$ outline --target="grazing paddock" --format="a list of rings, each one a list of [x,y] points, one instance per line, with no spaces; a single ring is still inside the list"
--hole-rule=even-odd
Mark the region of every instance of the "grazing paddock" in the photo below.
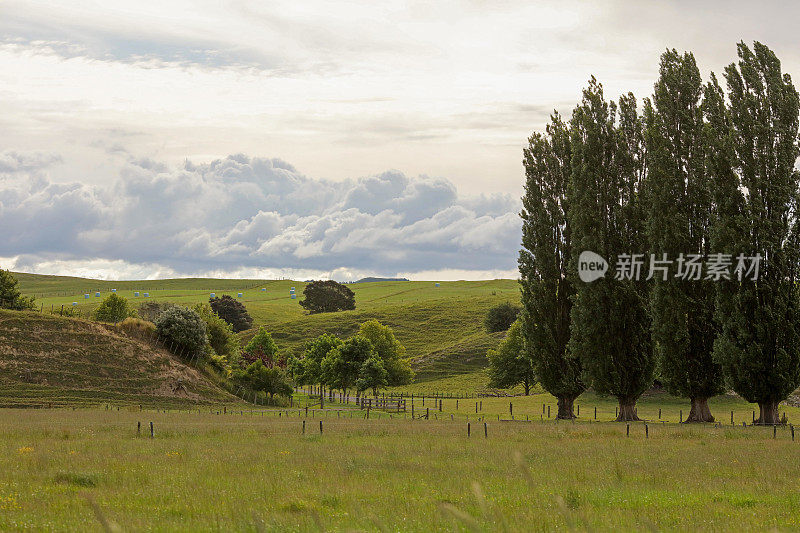
[[[471,437],[465,420],[408,420],[400,418],[337,418],[334,412],[305,419],[297,410],[257,412],[163,411],[113,410],[0,410],[0,529],[101,530],[101,519],[117,525],[123,530],[269,531],[374,530],[434,531],[455,529],[528,531],[609,529],[712,530],[797,529],[800,525],[800,439],[793,443],[787,428],[773,428],[693,426],[650,424],[648,439],[641,424],[632,424],[627,438],[625,423],[488,422],[488,438],[481,421],[471,420]],[[148,436],[151,420],[156,436]]]

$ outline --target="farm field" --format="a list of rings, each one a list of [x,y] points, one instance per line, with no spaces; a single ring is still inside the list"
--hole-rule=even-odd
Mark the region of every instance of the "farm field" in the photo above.
[[[356,332],[361,323],[374,318],[391,327],[411,358],[418,382],[422,382],[473,373],[487,367],[486,350],[498,344],[503,334],[487,334],[482,326],[485,314],[491,306],[507,301],[519,302],[519,289],[516,280],[441,282],[438,288],[434,282],[383,282],[359,283],[347,285],[356,293],[356,311],[308,315],[298,302],[302,298],[303,282],[286,280],[276,281],[200,279],[150,280],[113,282],[54,276],[17,274],[23,294],[36,296],[39,310],[59,312],[62,305],[69,310],[76,301],[75,309],[86,317],[113,288],[136,305],[145,299],[189,305],[208,301],[211,291],[217,295],[242,293],[242,301],[253,318],[255,327],[263,326],[271,333],[282,352],[300,354],[307,340],[327,332],[348,336]],[[473,391],[485,389],[485,380],[471,385]],[[255,333],[255,329],[241,333],[245,342]],[[289,287],[294,287],[299,299],[289,299]],[[138,290],[140,297],[133,297]]]
[[[319,418],[307,418],[305,435],[297,411],[240,413],[127,411],[0,410],[0,529],[101,531],[105,522],[121,530],[266,531],[374,530],[435,531],[464,530],[484,531],[619,530],[787,530],[800,528],[800,495],[798,491],[800,442],[792,442],[788,429],[780,427],[774,440],[771,428],[651,425],[646,439],[642,424],[633,424],[628,438],[624,423],[487,422],[488,438],[484,437],[482,423],[472,422],[470,438],[464,421],[337,418],[332,410],[323,417],[323,435],[319,435]],[[154,421],[155,438],[149,438],[148,422]],[[142,435],[137,435],[137,422],[142,422]]]

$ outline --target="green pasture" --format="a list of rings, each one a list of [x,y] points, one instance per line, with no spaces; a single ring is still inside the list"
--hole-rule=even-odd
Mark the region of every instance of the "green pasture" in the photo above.
[[[354,311],[308,315],[298,302],[302,298],[303,282],[286,280],[276,281],[193,279],[111,282],[60,277],[19,274],[20,288],[25,295],[37,295],[37,305],[40,310],[59,313],[62,305],[68,310],[77,301],[76,311],[87,317],[115,287],[118,294],[132,301],[134,305],[149,300],[189,305],[208,301],[211,291],[218,295],[243,293],[241,300],[254,319],[255,327],[264,326],[269,330],[281,350],[288,354],[300,354],[306,341],[324,333],[333,333],[345,337],[355,333],[362,322],[375,318],[391,327],[411,358],[419,383],[473,373],[487,367],[486,351],[497,345],[503,334],[487,334],[483,327],[483,319],[489,308],[501,302],[519,300],[518,283],[511,280],[441,282],[438,288],[434,282],[374,282],[347,285],[356,293],[356,307]],[[487,386],[485,381],[473,384],[472,390],[483,390]],[[243,340],[248,341],[255,330],[242,333]],[[297,299],[290,299],[290,287],[295,287]],[[134,298],[135,290],[141,294]],[[99,290],[101,297],[94,296]]]
[[[788,428],[779,428],[773,440],[773,428],[651,425],[646,439],[642,424],[633,424],[628,437],[624,423],[487,422],[488,439],[480,422],[470,421],[471,437],[465,421],[341,418],[333,411],[307,419],[305,435],[297,410],[239,412],[156,411],[44,410],[0,410],[0,530],[46,530],[101,531],[105,523],[110,530],[147,531],[393,531],[714,530],[718,531],[793,530],[800,528],[800,460],[800,442],[792,442]],[[155,438],[149,438],[149,421],[154,422]]]

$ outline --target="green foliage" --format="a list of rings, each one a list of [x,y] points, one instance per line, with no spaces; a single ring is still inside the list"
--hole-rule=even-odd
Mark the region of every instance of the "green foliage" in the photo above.
[[[138,316],[143,319],[151,322],[156,323],[159,317],[165,310],[175,306],[175,304],[170,302],[161,302],[150,300],[140,303],[138,310]]]
[[[345,310],[351,310],[355,309],[355,295],[350,288],[333,280],[318,280],[307,284],[303,291],[304,299],[298,303],[312,314]]]
[[[129,317],[120,322],[118,327],[130,335],[144,339],[149,339],[155,334],[156,330],[155,324],[149,321],[134,317]]]
[[[248,364],[260,359],[266,366],[272,366],[277,363],[278,348],[270,333],[265,328],[260,327],[255,335],[245,347],[242,354],[243,360]]]
[[[231,325],[234,332],[239,332],[244,331],[253,327],[253,321],[246,308],[241,302],[228,295],[224,295],[221,297],[214,297],[209,299],[209,303],[214,312],[221,318]]]
[[[198,303],[193,308],[196,313],[202,318],[206,325],[207,330],[208,342],[212,350],[219,356],[224,356],[227,360],[232,362],[238,360],[240,347],[238,337],[234,334],[232,326],[217,315],[208,304],[202,303]]]
[[[321,383],[323,379],[321,364],[326,355],[333,349],[341,346],[344,342],[338,337],[331,334],[323,334],[306,344],[306,348],[302,357],[291,357],[289,365],[291,374],[294,380],[300,385]]]
[[[655,85],[652,103],[647,100],[644,113],[648,174],[645,184],[648,205],[647,228],[651,252],[660,260],[664,253],[673,260],[681,254],[710,254],[710,219],[714,208],[706,160],[709,151],[701,107],[702,79],[692,54],[669,50],[661,56],[660,78]],[[659,377],[667,390],[673,394],[703,401],[724,391],[721,367],[713,358],[713,343],[717,333],[714,317],[714,282],[707,280],[682,280],[670,272],[666,280],[657,272],[653,278],[654,287],[651,293],[652,335],[659,368]],[[694,421],[713,421],[692,412],[688,418]]]
[[[322,378],[322,383],[333,389],[338,389],[344,391],[353,387],[358,379],[362,368],[366,360],[375,355],[371,342],[363,336],[356,335],[330,351],[323,359],[321,364]]]
[[[521,321],[515,321],[509,329],[506,337],[500,344],[497,349],[488,351],[489,369],[489,387],[508,388],[522,384],[526,395],[530,394],[530,390],[536,381],[532,357],[526,350]]]
[[[23,310],[34,308],[34,298],[22,296],[18,288],[18,281],[10,271],[6,270],[0,270],[0,309]]]
[[[487,313],[484,324],[487,331],[491,333],[505,331],[511,326],[517,318],[520,312],[520,307],[509,302],[505,302],[492,307]]]
[[[276,395],[288,396],[292,394],[293,389],[284,369],[275,366],[271,367],[266,366],[261,359],[257,359],[251,364],[238,376],[241,381],[253,390],[258,391],[263,391],[272,398]]]
[[[531,365],[538,380],[547,391],[559,398],[559,418],[572,418],[573,400],[585,390],[580,359],[571,355],[568,346],[570,335],[570,317],[575,290],[569,270],[573,253],[567,197],[571,178],[571,154],[570,131],[558,114],[553,114],[545,135],[535,134],[530,137],[524,153],[524,163],[526,174],[525,194],[522,199],[522,248],[519,258],[521,297],[524,308],[520,327],[528,357],[519,359],[521,368],[516,372],[526,374]],[[494,369],[503,367],[505,362],[512,363],[512,354],[500,358],[501,347],[496,354]],[[513,368],[495,375],[499,382],[509,382],[500,378],[505,375],[514,376]]]
[[[800,308],[797,289],[800,261],[799,175],[796,169],[798,154],[798,117],[800,98],[788,75],[782,73],[780,62],[769,48],[757,42],[752,50],[742,42],[738,45],[739,62],[725,68],[729,105],[725,106],[724,95],[714,79],[706,88],[706,111],[715,157],[711,162],[715,199],[719,205],[712,235],[715,252],[730,253],[735,265],[739,254],[750,256],[760,253],[763,257],[757,282],[739,279],[735,274],[728,280],[718,283],[716,317],[723,328],[714,345],[714,355],[722,365],[729,385],[746,400],[759,403],[761,412],[759,422],[769,424],[778,422],[777,405],[800,385]]]
[[[182,353],[187,356],[203,353],[208,340],[206,324],[196,312],[190,309],[179,307],[172,307],[161,314],[156,324],[158,334],[165,340],[167,345],[172,345],[174,353],[178,354]]]
[[[357,334],[368,339],[387,373],[387,383],[392,386],[409,384],[413,381],[414,375],[409,361],[405,356],[405,349],[396,338],[391,328],[373,319],[362,324]]]
[[[644,174],[641,123],[637,116],[635,98],[630,94],[620,98],[619,107],[604,100],[602,87],[593,77],[584,92],[582,103],[575,109],[571,120],[572,182],[568,198],[573,247],[577,251],[594,251],[613,264],[620,254],[629,254],[645,248],[643,207],[640,191]],[[580,358],[585,373],[596,391],[616,396],[620,404],[620,419],[635,419],[635,400],[652,384],[654,361],[650,340],[650,325],[647,304],[646,280],[614,279],[613,273],[591,283],[584,283],[577,278],[577,253],[572,255],[571,271],[577,291],[571,313],[570,352]]]
[[[120,322],[129,317],[136,317],[136,312],[129,303],[128,300],[114,293],[103,299],[100,305],[93,313],[93,318],[98,321],[116,323]]]
[[[362,365],[359,371],[359,375],[356,381],[356,387],[358,391],[372,390],[374,395],[377,395],[379,389],[387,386],[388,383],[389,373],[386,369],[382,360],[377,355],[373,355],[366,360]]]

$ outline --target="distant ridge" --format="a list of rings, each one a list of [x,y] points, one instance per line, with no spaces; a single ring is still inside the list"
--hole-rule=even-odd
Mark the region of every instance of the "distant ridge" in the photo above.
[[[394,278],[372,277],[366,277],[353,282],[356,283],[376,282],[395,281],[410,281],[406,278]]]

